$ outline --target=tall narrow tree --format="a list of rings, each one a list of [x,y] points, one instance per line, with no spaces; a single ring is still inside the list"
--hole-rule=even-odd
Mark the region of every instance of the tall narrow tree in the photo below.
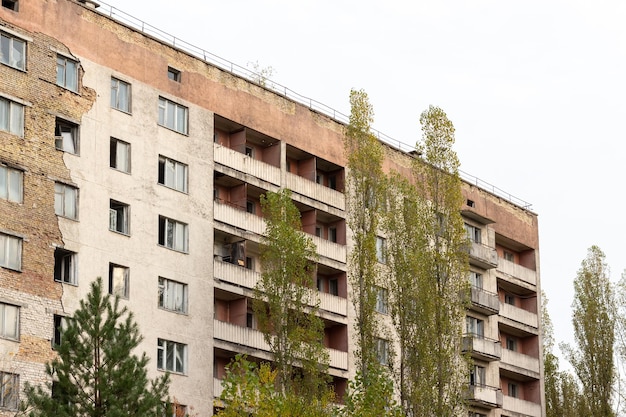
[[[459,415],[465,407],[463,395],[468,382],[469,358],[462,353],[462,336],[464,319],[467,302],[461,295],[469,291],[467,238],[460,210],[463,200],[460,177],[458,171],[459,161],[452,147],[454,143],[454,126],[442,109],[432,106],[420,116],[423,135],[417,148],[422,157],[415,159],[413,169],[417,187],[417,193],[426,203],[413,198],[406,199],[403,209],[410,231],[421,236],[412,240],[412,255],[416,261],[406,267],[416,280],[410,295],[416,300],[407,307],[414,311],[401,313],[404,328],[409,346],[405,346],[404,377],[404,405],[406,413],[416,416],[431,416],[450,417]],[[414,220],[407,209],[415,208]]]
[[[150,381],[147,376],[147,365],[149,360],[144,352],[138,357],[135,351],[143,338],[131,312],[126,307],[120,308],[118,296],[112,301],[111,296],[103,292],[102,282],[99,277],[92,285],[86,299],[80,301],[80,307],[67,322],[60,345],[55,346],[59,356],[46,366],[46,371],[53,383],[49,383],[47,392],[40,387],[27,386],[25,390],[27,414],[32,417],[142,417],[150,415],[159,415],[164,411],[162,402],[167,400],[169,379],[168,374]]]
[[[317,314],[319,303],[317,292],[312,290],[315,286],[315,261],[317,257],[316,249],[311,238],[306,236],[301,230],[300,213],[291,198],[291,191],[284,189],[276,193],[269,192],[262,197],[261,202],[266,222],[266,232],[261,247],[261,263],[262,273],[256,289],[256,296],[253,305],[260,328],[263,332],[273,354],[273,362],[277,372],[277,383],[281,392],[285,393],[297,391],[303,396],[315,397],[323,394],[327,384],[326,373],[328,365],[328,354],[323,346],[324,330],[324,323]]]
[[[614,347],[615,341],[615,299],[604,254],[598,246],[592,246],[588,251],[587,257],[583,260],[574,283],[574,295],[572,320],[574,328],[574,337],[576,346],[562,345],[565,353],[582,387],[583,408],[580,415],[591,415],[601,417],[613,417],[615,414],[612,407],[612,392],[615,379]]]

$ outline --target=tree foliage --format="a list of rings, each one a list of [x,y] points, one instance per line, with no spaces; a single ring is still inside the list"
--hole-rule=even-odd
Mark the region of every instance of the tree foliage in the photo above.
[[[317,314],[319,299],[316,291],[311,291],[315,286],[315,261],[317,257],[315,245],[301,230],[300,212],[291,200],[291,191],[284,189],[277,193],[269,192],[262,197],[261,202],[266,222],[266,234],[261,246],[261,259],[262,273],[256,289],[256,295],[253,306],[259,325],[273,354],[273,365],[277,371],[276,382],[281,391],[285,393],[298,391],[304,397],[316,398],[327,390],[327,379],[328,355],[323,345],[324,331],[324,323]]]
[[[574,283],[574,298],[572,319],[576,346],[561,345],[581,386],[581,397],[579,415],[588,415],[610,417],[615,415],[612,406],[612,393],[615,376],[614,347],[616,323],[614,313],[616,306],[604,253],[596,246],[592,246],[588,251],[587,257],[583,260]]]
[[[371,134],[371,124],[373,120],[373,109],[365,92],[361,90],[351,90],[350,95],[351,112],[349,124],[346,131],[344,147],[348,159],[347,196],[347,223],[351,230],[353,242],[348,261],[348,278],[353,291],[352,301],[356,312],[355,328],[357,335],[357,345],[355,355],[358,369],[365,380],[368,376],[368,372],[378,361],[376,353],[376,338],[381,336],[375,310],[377,286],[381,285],[377,254],[376,241],[379,233],[380,211],[381,205],[384,200],[384,174],[382,168],[384,154],[381,143]]]
[[[458,171],[459,161],[452,147],[454,140],[454,126],[441,109],[432,106],[420,116],[423,134],[422,141],[416,146],[422,158],[416,158],[412,169],[416,183],[412,184],[400,178],[394,179],[390,197],[386,228],[390,243],[390,271],[394,325],[399,338],[400,354],[398,375],[402,406],[406,414],[416,416],[455,416],[464,410],[463,392],[467,384],[469,358],[462,353],[462,337],[466,300],[460,296],[469,290],[468,273],[467,239],[460,210],[463,199]]]
[[[161,413],[168,394],[169,374],[152,380],[148,380],[146,368],[149,360],[145,353],[138,357],[134,352],[142,340],[139,330],[132,313],[126,307],[120,308],[118,296],[111,302],[111,296],[103,292],[102,281],[99,277],[92,285],[86,299],[80,301],[80,307],[75,312],[73,318],[67,321],[67,328],[63,331],[61,344],[55,347],[59,356],[46,366],[46,372],[54,383],[49,383],[46,391],[39,386],[26,386],[25,414],[32,417],[142,417]]]

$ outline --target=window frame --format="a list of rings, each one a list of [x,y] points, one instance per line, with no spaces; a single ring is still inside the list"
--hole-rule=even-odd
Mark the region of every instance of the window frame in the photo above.
[[[79,61],[75,59],[60,53],[57,53],[57,65],[56,84],[63,88],[76,93],[79,91]],[[68,69],[68,63],[70,63],[75,67],[72,69]],[[74,75],[74,79],[68,78],[70,72]]]
[[[379,338],[375,338],[374,343],[375,343],[376,357],[378,361],[381,365],[385,366],[389,365],[389,341],[385,339]]]
[[[128,114],[132,114],[132,85],[128,82],[122,80],[116,77],[112,76],[111,79],[111,95],[110,102],[111,108],[115,109]],[[123,90],[125,90],[125,95],[124,97]]]
[[[128,236],[130,235],[130,205],[116,200],[110,199],[109,212],[109,229],[110,231]]]
[[[109,149],[110,153],[109,158],[109,167],[118,171],[130,174],[131,172],[131,143],[112,137],[110,137],[110,144]],[[125,147],[126,149],[125,153],[119,151]]]
[[[187,354],[188,348],[186,344],[160,338],[157,338],[157,369],[163,371],[186,375],[188,367],[187,358]],[[171,364],[168,364],[168,351],[172,349],[174,350]],[[176,355],[180,356],[181,369],[177,366]],[[178,351],[182,349],[182,353]],[[171,365],[171,368],[167,367]]]
[[[158,184],[162,185],[168,188],[187,194],[188,192],[188,178],[189,166],[186,164],[165,156],[159,154],[158,179]],[[182,175],[182,180],[178,177]],[[168,169],[169,166],[173,167]]]
[[[20,341],[20,306],[4,302],[0,302],[0,339],[5,339],[15,341]],[[13,310],[13,317],[11,320],[11,315],[7,315],[7,309],[9,308]],[[7,330],[10,324],[12,324],[12,332],[10,335]],[[7,323],[8,319],[13,322],[11,323]]]
[[[478,244],[482,244],[482,232],[481,228],[468,223],[464,223],[464,225],[468,239],[473,242]]]
[[[21,272],[22,264],[22,253],[23,239],[20,237],[5,233],[0,233],[0,267]],[[15,260],[15,264],[10,262]],[[13,245],[9,244],[13,241]],[[15,256],[13,252],[16,252]],[[13,246],[13,251],[11,249]]]
[[[0,199],[15,203],[22,204],[23,202],[23,191],[24,173],[21,169],[16,169],[7,165],[0,163]],[[16,192],[18,194],[17,199],[15,196]],[[16,185],[11,183],[17,181]]]
[[[158,103],[158,125],[184,135],[188,135],[189,113],[189,109],[185,106],[161,96],[160,95]],[[181,118],[181,110],[182,112],[182,121]],[[173,116],[173,120],[169,120],[172,118]]]
[[[123,299],[129,299],[129,282],[130,268],[125,266],[113,263],[109,263],[109,294],[114,296],[118,296]],[[122,280],[122,286],[119,285],[114,281],[116,280],[115,273],[118,270],[123,273]],[[122,287],[122,291],[117,290]]]
[[[188,224],[168,217],[159,215],[159,237],[158,244],[163,247],[172,250],[184,253],[188,253],[189,239],[189,229]],[[173,229],[172,242],[168,244],[168,240],[167,231],[171,222]],[[180,239],[182,239],[182,248],[178,247],[175,243]],[[182,233],[182,236],[178,236],[178,233]],[[180,227],[183,229],[179,232]]]
[[[20,137],[24,137],[24,127],[25,105],[4,96],[0,96],[0,117],[3,113],[1,105],[6,106],[4,113],[6,120],[6,124],[3,126],[0,122],[0,130]],[[19,126],[14,126],[16,122]],[[19,111],[17,115],[14,112]],[[1,116],[0,121],[3,119]]]
[[[484,338],[484,330],[485,324],[484,320],[471,316],[466,316],[466,333],[474,337]]]
[[[188,284],[162,277],[158,277],[158,287],[159,291],[158,304],[159,308],[169,311],[182,314],[188,314]],[[181,288],[180,292],[182,293],[182,301],[180,302],[181,308],[176,308],[177,304],[176,300],[178,295],[178,288]],[[173,296],[167,296],[169,293],[168,289],[171,283]],[[166,298],[172,299],[168,304]]]
[[[483,274],[478,272],[472,271],[470,271],[470,285],[475,288],[483,289],[484,287]]]
[[[74,220],[78,220],[79,196],[79,190],[77,187],[61,182],[55,182],[55,215]],[[68,215],[68,202],[71,203],[73,214],[70,212]],[[67,192],[70,190],[74,192],[73,196]]]
[[[376,311],[382,314],[388,314],[389,310],[389,293],[387,289],[378,285],[376,288],[376,298],[375,311]]]
[[[57,247],[54,254],[55,261],[54,270],[54,280],[65,284],[78,285],[77,264],[77,253],[63,248]],[[70,263],[68,267],[66,259],[70,259]]]
[[[181,81],[181,71],[174,68],[170,66],[168,66],[167,72],[168,78],[169,80],[180,83]]]
[[[18,410],[19,401],[19,374],[12,373],[8,372],[0,371],[0,409]],[[7,382],[7,379],[11,379],[14,381]],[[10,394],[6,394],[9,389],[11,390]],[[16,389],[12,388],[16,387]]]
[[[486,367],[478,365],[473,365],[470,370],[470,385],[475,386],[486,386]]]
[[[508,382],[508,396],[515,398],[519,398],[519,387],[517,383],[512,382]]]
[[[380,236],[376,236],[376,258],[378,262],[382,264],[386,264],[387,261],[386,256],[386,240],[385,238]]]
[[[70,318],[66,316],[54,314],[53,319],[53,323],[54,333],[52,341],[52,345],[53,349],[61,345],[63,340],[63,333],[67,330],[68,322]]]
[[[80,145],[79,125],[75,123],[59,118],[57,118],[55,122],[55,149],[74,155],[79,155]],[[70,135],[69,140],[74,149],[72,150],[66,148],[66,137],[62,133],[69,133]]]
[[[9,67],[22,71],[26,72],[27,51],[27,47],[28,41],[4,30],[0,30],[0,48],[3,43],[4,39],[7,39],[9,55],[6,62],[1,58],[0,58],[0,63]],[[16,41],[22,44],[21,57],[20,61],[15,61],[13,54],[15,50],[14,45]],[[0,57],[5,55],[0,53]]]

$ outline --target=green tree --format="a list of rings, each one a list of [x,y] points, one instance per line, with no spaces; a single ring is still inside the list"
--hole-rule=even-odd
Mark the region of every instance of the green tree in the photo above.
[[[381,283],[379,265],[381,254],[377,252],[377,241],[379,230],[381,204],[384,200],[384,174],[382,168],[384,153],[381,143],[371,134],[371,124],[373,120],[373,109],[364,90],[351,90],[350,95],[351,112],[349,124],[346,131],[344,147],[348,159],[347,194],[347,223],[352,233],[353,244],[348,259],[348,279],[354,292],[352,299],[356,314],[355,327],[357,334],[357,345],[355,353],[358,369],[365,380],[370,369],[375,369],[378,362],[376,346],[376,338],[381,336],[375,309],[377,292],[377,288]]]
[[[118,417],[157,415],[163,410],[163,401],[167,400],[169,381],[168,373],[153,380],[148,380],[146,368],[149,360],[145,353],[138,357],[134,352],[143,339],[131,313],[126,307],[120,309],[118,296],[111,302],[111,296],[103,292],[102,281],[99,277],[92,285],[85,300],[81,300],[79,309],[75,311],[73,318],[67,321],[67,328],[63,331],[61,344],[56,347],[59,356],[46,366],[46,371],[53,383],[49,383],[46,391],[39,386],[26,386],[25,413],[32,417]]]
[[[389,233],[395,241],[390,247],[396,247],[391,266],[395,308],[393,312],[396,329],[400,335],[401,352],[400,389],[405,414],[416,416],[457,416],[466,408],[463,393],[467,385],[469,369],[469,356],[462,354],[462,336],[467,300],[461,295],[469,292],[467,238],[460,210],[463,200],[461,188],[462,184],[458,171],[459,161],[452,147],[454,143],[454,126],[442,109],[432,106],[420,116],[423,135],[417,149],[421,157],[414,160],[413,169],[415,188],[406,184],[399,187],[401,193],[390,199],[396,206],[396,220],[389,226]]]
[[[269,192],[260,198],[266,222],[266,230],[260,252],[262,273],[256,289],[256,295],[253,305],[258,321],[260,330],[264,332],[265,338],[273,354],[273,365],[277,372],[277,384],[281,392],[288,393],[299,392],[301,396],[308,398],[317,398],[327,390],[327,382],[328,354],[323,344],[324,332],[324,323],[318,315],[319,298],[317,292],[312,290],[315,286],[315,261],[317,257],[316,249],[311,238],[306,236],[301,230],[300,213],[292,201],[290,190],[284,189],[277,193]]]
[[[582,405],[578,415],[590,415],[602,417],[611,417],[615,415],[612,406],[612,393],[615,376],[614,347],[616,323],[614,313],[616,307],[614,294],[609,277],[609,272],[604,253],[596,246],[592,246],[588,251],[587,257],[583,260],[574,283],[574,295],[572,320],[574,329],[575,348],[568,345],[561,345],[581,386]]]

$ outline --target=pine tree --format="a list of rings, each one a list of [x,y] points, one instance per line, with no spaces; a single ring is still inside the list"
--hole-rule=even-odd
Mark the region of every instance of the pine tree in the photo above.
[[[149,359],[144,352],[140,357],[134,351],[143,339],[132,313],[126,307],[120,308],[118,296],[112,301],[111,296],[103,292],[102,281],[99,277],[91,286],[91,290],[67,323],[60,345],[55,346],[59,356],[46,366],[46,372],[53,383],[49,383],[46,391],[39,386],[25,386],[26,401],[23,406],[27,415],[33,417],[142,417],[160,414],[163,410],[163,401],[167,400],[169,381],[168,374],[150,381],[147,376],[147,366]]]

